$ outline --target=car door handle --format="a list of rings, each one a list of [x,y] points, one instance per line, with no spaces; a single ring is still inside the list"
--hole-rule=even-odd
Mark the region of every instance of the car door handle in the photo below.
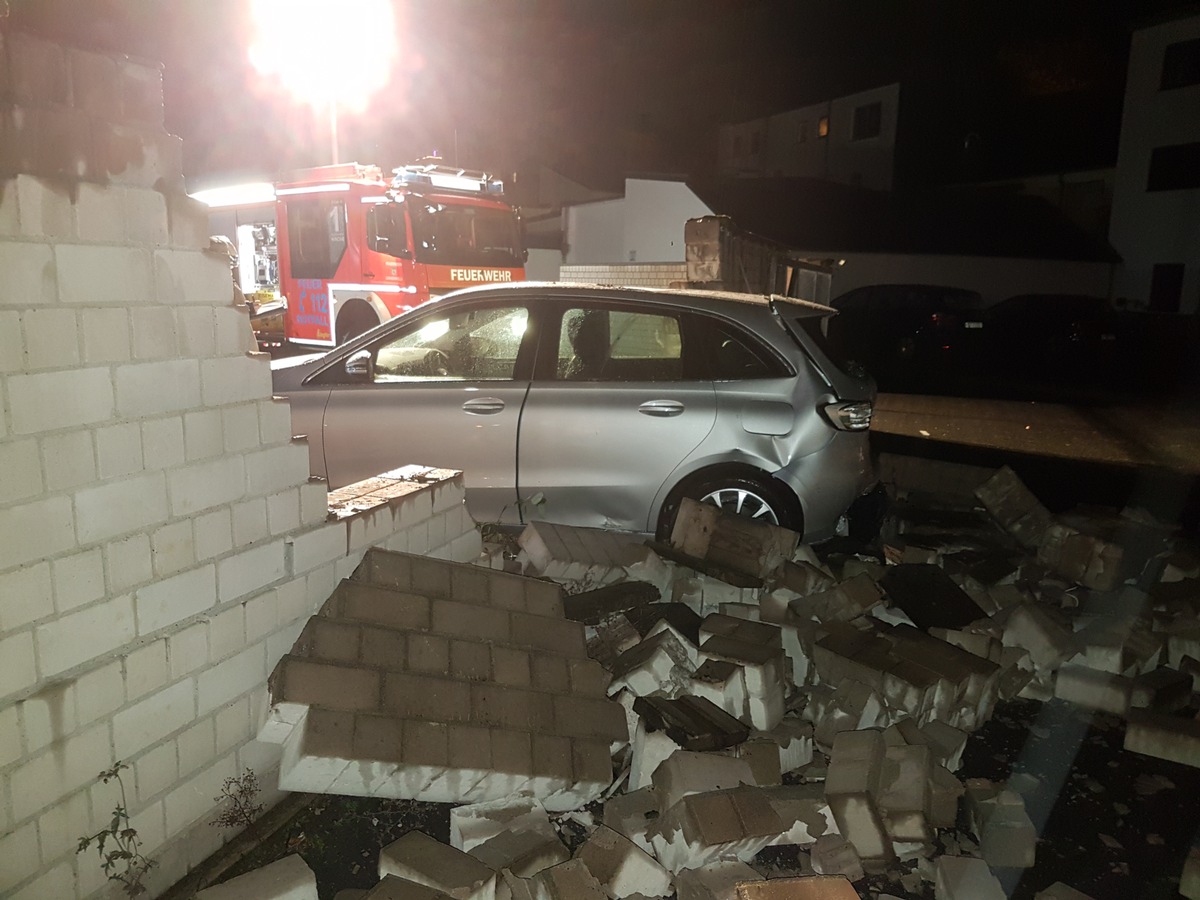
[[[671,417],[679,415],[683,413],[685,409],[684,405],[676,401],[666,400],[654,400],[643,403],[638,407],[638,411],[645,415],[656,417]]]
[[[493,415],[501,412],[505,407],[504,401],[498,398],[476,398],[463,403],[462,408],[466,413],[474,415]]]

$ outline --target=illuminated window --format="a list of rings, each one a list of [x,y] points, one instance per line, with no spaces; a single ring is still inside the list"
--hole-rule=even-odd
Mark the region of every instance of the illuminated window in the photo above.
[[[817,133],[820,138],[824,138],[828,137],[830,128],[829,123],[829,119],[827,116],[823,116],[818,120]]]

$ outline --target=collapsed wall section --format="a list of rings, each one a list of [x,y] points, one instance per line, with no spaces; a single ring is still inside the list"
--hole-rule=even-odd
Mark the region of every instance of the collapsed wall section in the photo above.
[[[21,900],[98,896],[109,887],[95,851],[76,856],[77,840],[106,826],[120,797],[117,783],[98,784],[97,774],[121,762],[129,812],[147,853],[159,861],[148,882],[154,895],[221,844],[224,835],[208,824],[223,780],[250,767],[270,784],[280,749],[253,740],[270,672],[341,578],[350,575],[369,545],[467,559],[479,549],[457,472],[410,484],[351,516],[330,518],[326,486],[308,479],[307,446],[292,438],[288,403],[272,396],[268,357],[256,351],[246,309],[234,304],[228,257],[209,251],[206,211],[182,193],[180,140],[164,131],[161,70],[158,64],[64,48],[22,33],[0,32],[0,510],[0,895]]]

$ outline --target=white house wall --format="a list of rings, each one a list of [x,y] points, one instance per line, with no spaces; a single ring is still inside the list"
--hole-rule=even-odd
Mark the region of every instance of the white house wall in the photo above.
[[[685,261],[684,226],[687,219],[712,214],[684,182],[646,179],[627,179],[625,198],[577,205],[563,210],[568,250],[563,265],[570,266],[622,263],[677,263]]]
[[[1109,241],[1125,261],[1117,276],[1114,296],[1128,298],[1142,305],[1149,303],[1152,274],[1155,264],[1186,264],[1180,311],[1195,313],[1200,306],[1200,189],[1147,191],[1151,154],[1158,147],[1200,142],[1200,84],[1160,91],[1164,51],[1170,44],[1200,38],[1200,15],[1136,31],[1133,36],[1122,121]]]

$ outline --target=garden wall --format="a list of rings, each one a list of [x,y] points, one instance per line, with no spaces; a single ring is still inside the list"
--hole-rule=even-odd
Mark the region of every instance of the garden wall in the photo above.
[[[68,49],[23,34],[0,32],[0,895],[25,900],[101,896],[112,892],[94,852],[76,855],[77,840],[106,826],[120,797],[117,783],[98,784],[97,774],[120,761],[132,822],[158,865],[149,880],[153,896],[213,851],[228,836],[209,825],[223,780],[249,767],[272,785],[279,748],[255,742],[267,676],[306,622],[371,544],[463,560],[476,555],[480,542],[462,501],[461,476],[449,472],[363,513],[331,517],[325,484],[308,480],[308,447],[292,438],[288,403],[272,396],[268,358],[256,351],[245,308],[233,304],[228,257],[209,250],[206,211],[183,195],[180,140],[164,131],[161,70],[158,64]]]

